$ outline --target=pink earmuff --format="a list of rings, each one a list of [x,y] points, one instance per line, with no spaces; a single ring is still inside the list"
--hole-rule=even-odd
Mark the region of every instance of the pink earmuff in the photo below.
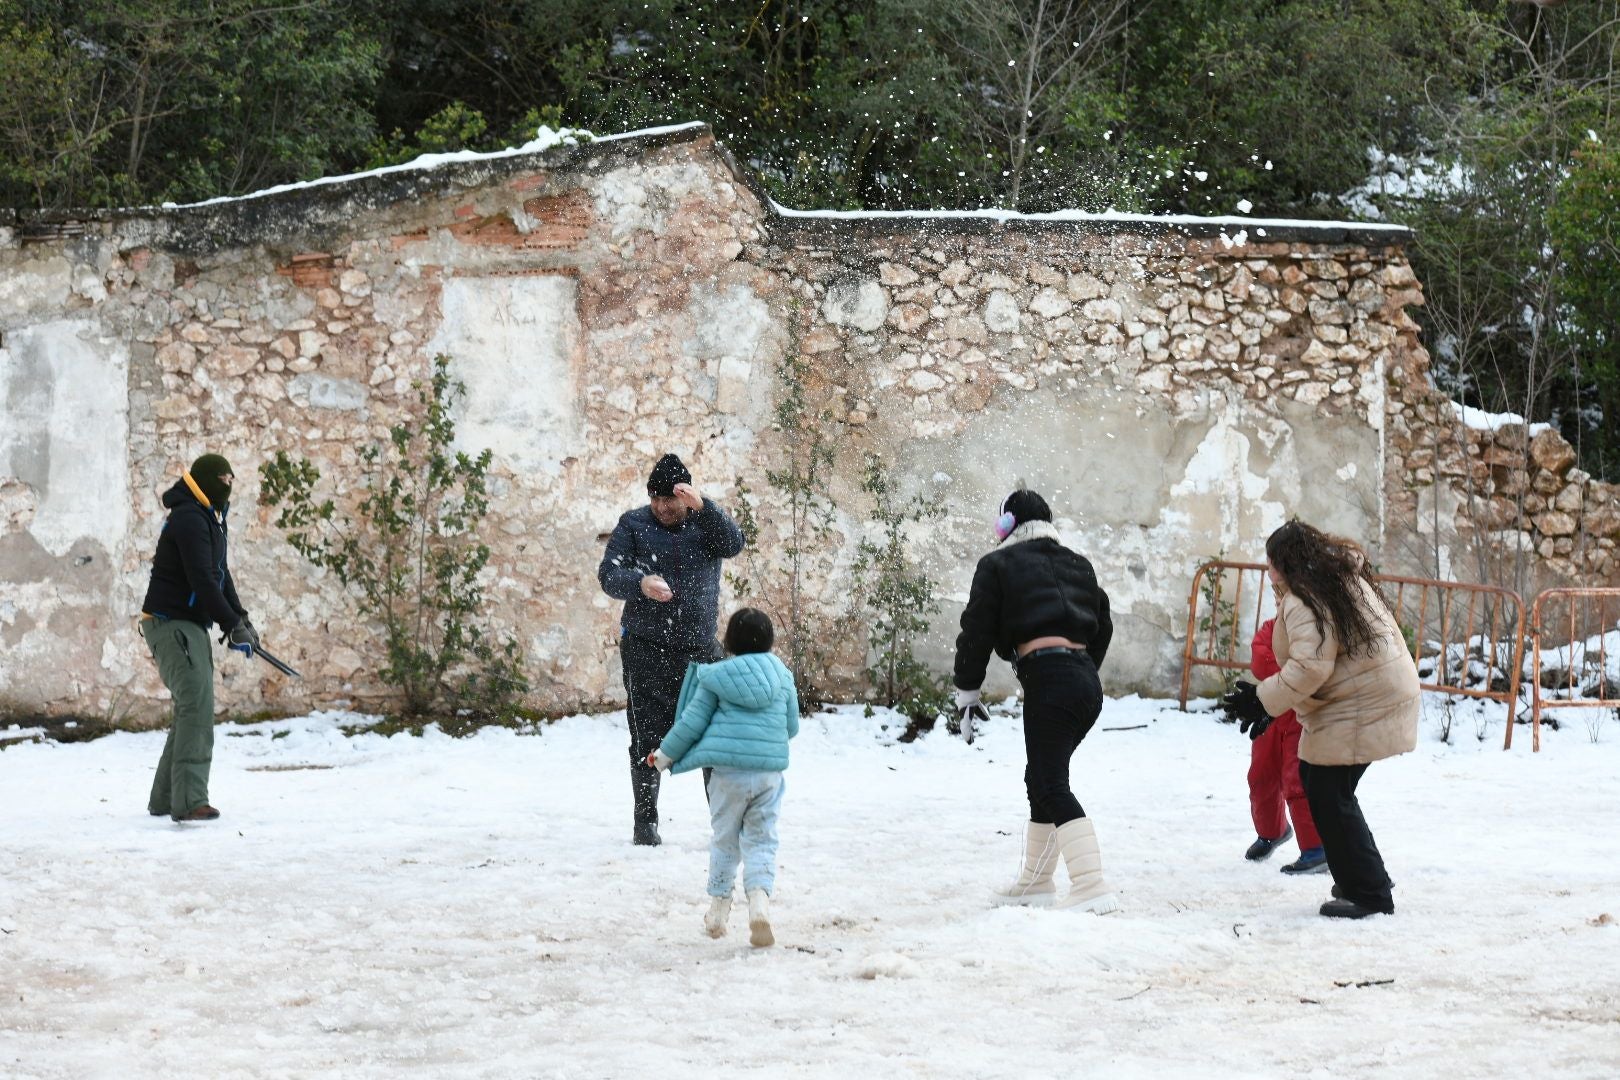
[[[1017,520],[1011,512],[1003,512],[996,521],[994,529],[998,542],[1005,540],[1017,526]]]

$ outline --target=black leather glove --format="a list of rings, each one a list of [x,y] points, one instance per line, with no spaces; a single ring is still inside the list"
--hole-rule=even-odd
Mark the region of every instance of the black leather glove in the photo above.
[[[1246,733],[1251,740],[1258,739],[1274,719],[1267,714],[1258,696],[1255,684],[1240,681],[1235,688],[1221,699],[1221,707],[1238,720],[1240,732]]]
[[[236,626],[221,636],[221,642],[228,644],[229,648],[242,653],[246,657],[251,658],[259,643],[259,634],[249,618],[245,616]]]

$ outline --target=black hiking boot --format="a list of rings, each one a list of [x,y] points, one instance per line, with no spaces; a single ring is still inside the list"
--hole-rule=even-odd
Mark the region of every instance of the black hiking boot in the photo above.
[[[659,846],[661,841],[656,822],[639,822],[634,825],[633,838],[633,844],[640,846]]]
[[[1325,902],[1318,911],[1324,917],[1336,918],[1359,919],[1376,914],[1393,914],[1392,908],[1388,911],[1366,906],[1348,898],[1339,898]]]

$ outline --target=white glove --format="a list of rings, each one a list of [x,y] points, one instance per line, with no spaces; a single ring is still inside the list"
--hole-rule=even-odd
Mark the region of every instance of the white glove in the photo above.
[[[975,740],[979,727],[990,719],[987,711],[980,701],[981,693],[979,689],[969,690],[955,689],[955,702],[957,710],[957,727],[966,742],[971,745]]]
[[[661,749],[656,749],[649,757],[649,762],[655,769],[662,770],[667,770],[674,764],[673,759],[663,754]]]

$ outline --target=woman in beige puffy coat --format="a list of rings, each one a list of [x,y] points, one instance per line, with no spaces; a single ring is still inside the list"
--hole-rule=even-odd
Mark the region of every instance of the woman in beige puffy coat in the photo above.
[[[1421,694],[1418,674],[1401,632],[1370,573],[1367,555],[1352,541],[1328,535],[1296,519],[1276,530],[1267,540],[1268,569],[1279,592],[1279,612],[1272,642],[1280,670],[1253,690],[1233,695],[1257,702],[1268,717],[1295,710],[1304,731],[1299,745],[1300,775],[1334,881],[1333,899],[1321,906],[1323,916],[1357,918],[1376,913],[1393,914],[1392,884],[1356,797],[1356,789],[1369,763],[1415,749]]]

